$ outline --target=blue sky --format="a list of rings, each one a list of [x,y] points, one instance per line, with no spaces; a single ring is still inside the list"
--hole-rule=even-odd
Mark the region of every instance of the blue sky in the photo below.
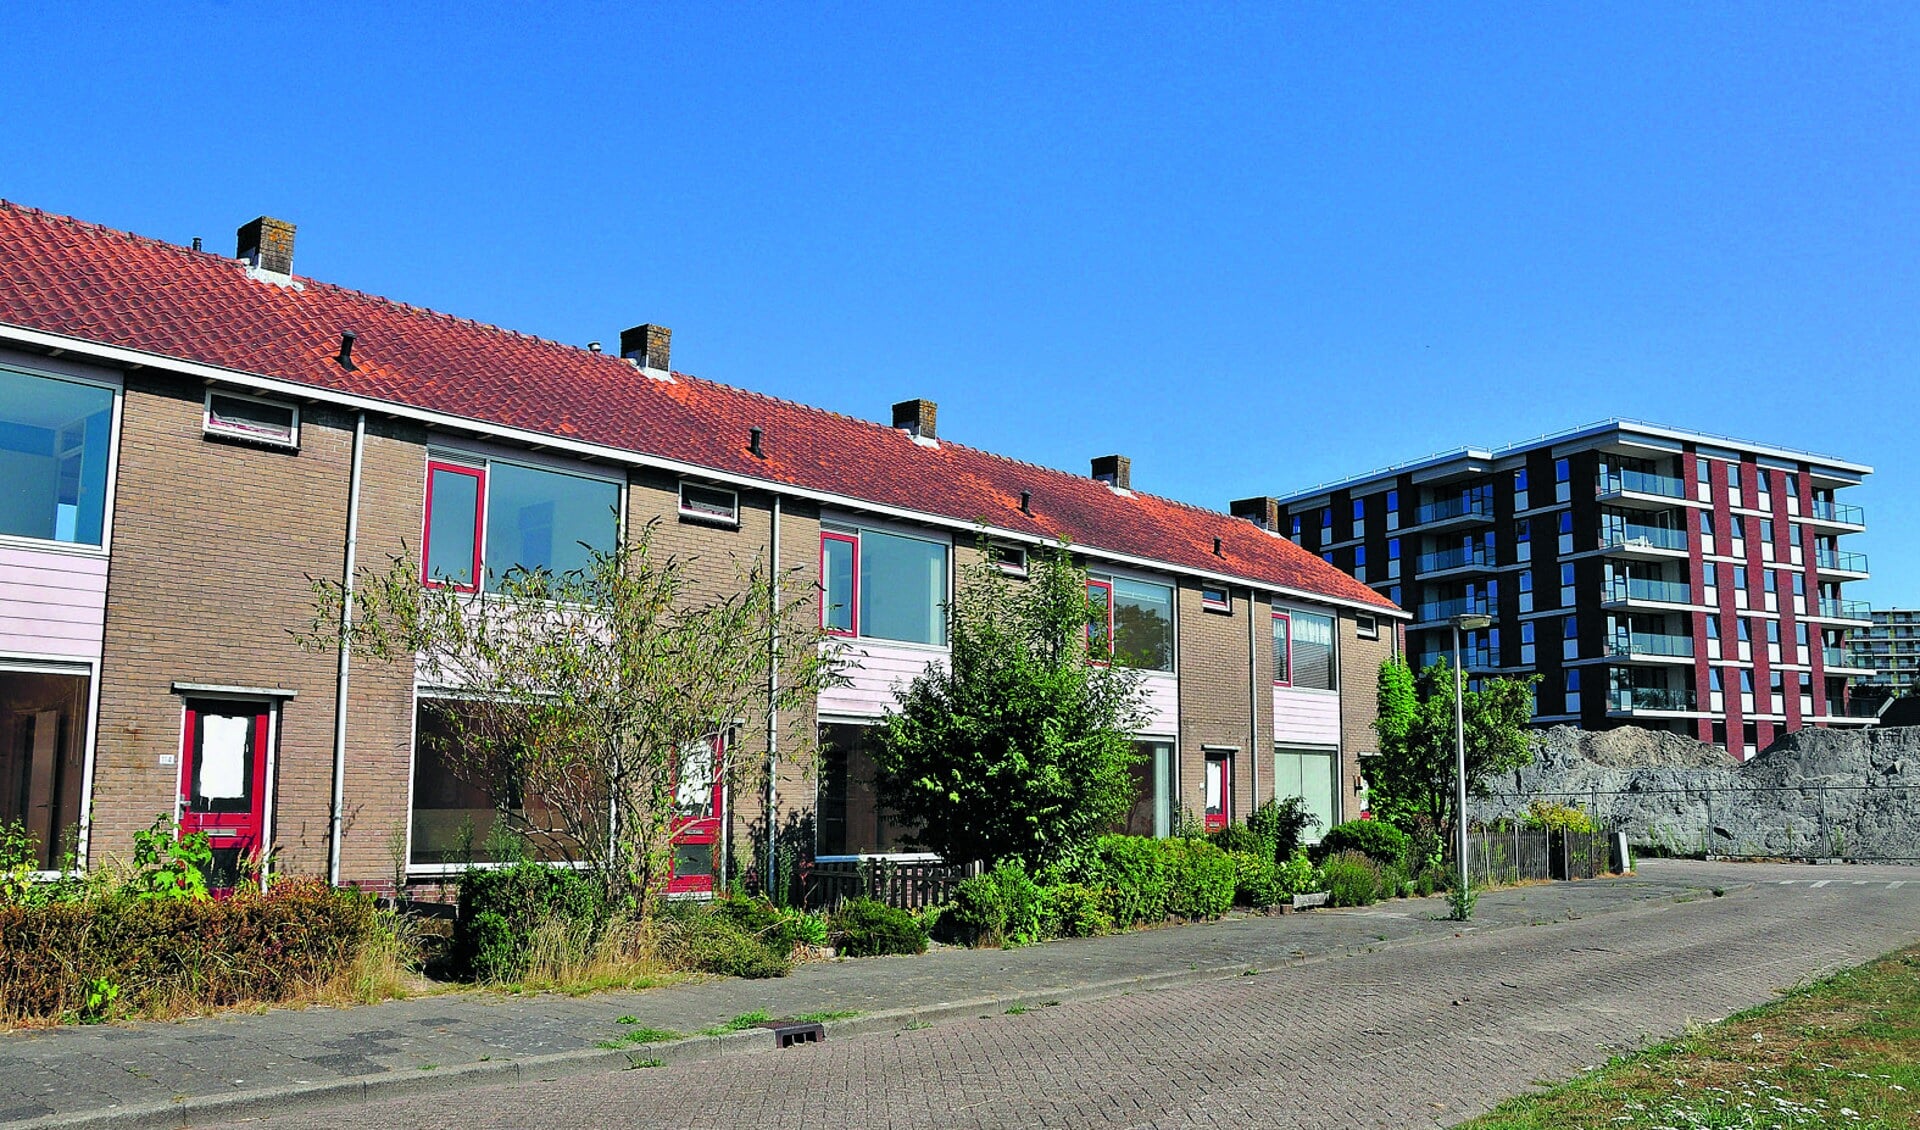
[[[297,271],[565,341],[606,340],[641,320],[673,326],[677,368],[874,419],[912,395],[939,401],[943,436],[1070,470],[1107,451],[1131,455],[1136,487],[1215,506],[1469,443],[1494,445],[1616,414],[1832,452],[1879,468],[1851,499],[1868,506],[1874,579],[1859,591],[1877,604],[1920,604],[1920,469],[1913,460],[1920,308],[1920,7],[1821,5],[1036,6],[471,6],[19,5],[0,10],[0,196],[171,240],[229,248],[237,225],[263,212],[298,223]]]

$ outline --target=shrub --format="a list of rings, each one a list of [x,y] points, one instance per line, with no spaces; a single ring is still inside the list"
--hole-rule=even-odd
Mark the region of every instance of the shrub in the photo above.
[[[598,881],[583,871],[535,863],[521,863],[501,869],[469,869],[461,878],[452,950],[456,966],[480,981],[515,982],[526,975],[536,932],[542,929],[582,932],[589,947],[612,914]]]
[[[1429,863],[1421,868],[1413,881],[1413,890],[1418,896],[1425,897],[1438,892],[1450,890],[1454,881],[1454,876],[1451,870],[1442,863]]]
[[[1304,797],[1290,797],[1282,801],[1270,800],[1258,806],[1246,821],[1249,830],[1262,837],[1270,844],[1272,857],[1277,865],[1285,863],[1294,853],[1306,831],[1321,824],[1319,818],[1306,809]]]
[[[1403,870],[1394,864],[1380,865],[1379,872],[1380,876],[1377,897],[1381,900],[1408,897],[1412,892],[1412,883]]]
[[[968,945],[998,945],[1005,935],[1006,909],[997,884],[989,874],[963,879],[955,888],[954,904],[940,918],[938,924],[944,938]]]
[[[1537,799],[1531,802],[1523,819],[1524,826],[1531,830],[1545,830],[1580,833],[1593,833],[1599,830],[1598,825],[1585,810],[1576,805]]]
[[[1379,864],[1406,868],[1410,841],[1406,834],[1385,821],[1368,819],[1343,822],[1330,829],[1317,847],[1318,859],[1325,860],[1346,851],[1355,851],[1366,855]]]
[[[772,944],[741,926],[733,915],[691,902],[668,902],[655,919],[658,954],[672,965],[690,971],[754,979],[785,976],[793,970],[792,945]]]
[[[764,896],[735,895],[722,896],[711,904],[712,912],[727,918],[744,932],[758,939],[778,952],[790,954],[800,943],[825,944],[826,924],[802,912],[783,911]]]
[[[1111,933],[1115,927],[1114,919],[1105,907],[1108,898],[1106,890],[1080,883],[1062,882],[1043,889],[1047,933],[1060,937],[1090,937]]]
[[[1297,846],[1285,863],[1276,868],[1276,893],[1282,897],[1313,892],[1322,889],[1321,877],[1312,862],[1305,847]]]
[[[1170,883],[1166,856],[1160,841],[1145,837],[1110,835],[1096,841],[1097,870],[1089,881],[1108,890],[1109,912],[1117,924],[1129,925],[1162,921],[1167,915]]]
[[[1235,888],[1235,872],[1231,857],[1206,840],[1169,839],[1159,843],[1167,861],[1169,884],[1167,907],[1170,914],[1190,919],[1217,918],[1232,907]]]
[[[1277,870],[1273,861],[1265,856],[1244,852],[1229,852],[1234,868],[1234,904],[1251,907],[1267,907],[1279,901]]]
[[[1369,905],[1375,901],[1381,884],[1380,868],[1368,855],[1350,848],[1328,858],[1322,868],[1324,884],[1333,906],[1347,907]]]
[[[1207,835],[1207,840],[1230,854],[1236,852],[1272,858],[1273,844],[1269,838],[1256,831],[1248,824],[1233,823]]]
[[[917,917],[908,911],[891,907],[872,898],[857,898],[845,901],[830,919],[831,936],[838,951],[846,956],[871,956],[924,953],[928,943],[928,934]]]
[[[987,874],[962,881],[956,889],[955,905],[943,922],[955,939],[970,945],[994,945],[1017,946],[1043,940],[1045,905],[1041,889],[1016,861],[1003,861]]]

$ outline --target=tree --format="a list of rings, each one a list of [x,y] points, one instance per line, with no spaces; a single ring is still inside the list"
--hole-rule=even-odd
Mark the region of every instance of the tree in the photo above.
[[[1132,736],[1145,723],[1144,694],[1138,673],[1113,662],[1091,662],[1088,637],[1096,616],[1083,571],[1074,567],[1064,548],[1029,554],[1029,578],[1023,583],[1008,578],[986,552],[966,570],[950,610],[950,662],[930,669],[897,694],[899,707],[881,732],[876,757],[881,801],[912,827],[915,842],[951,861],[1018,859],[1038,868],[1115,827],[1133,802],[1136,750]],[[1097,640],[1105,639],[1103,610]]]
[[[748,769],[725,754],[729,732],[762,733],[768,713],[809,705],[817,691],[839,679],[832,659],[823,654],[810,583],[788,583],[759,563],[743,571],[727,595],[701,600],[692,591],[686,562],[654,550],[652,523],[607,551],[591,550],[588,567],[563,573],[515,568],[478,593],[422,584],[418,561],[402,554],[384,572],[360,571],[350,597],[339,581],[313,581],[315,617],[300,638],[306,648],[350,647],[354,653],[385,661],[415,660],[422,681],[459,689],[459,697],[438,719],[448,732],[439,752],[458,776],[485,791],[521,836],[596,871],[611,906],[634,904],[644,915],[670,872],[673,834],[682,786],[741,779]]]
[[[1379,756],[1368,760],[1369,800],[1374,814],[1402,825],[1417,825],[1424,820],[1430,828],[1448,827],[1454,818],[1456,782],[1455,673],[1445,658],[1415,674],[1402,658],[1383,661],[1379,674],[1379,716],[1373,725],[1380,740]],[[1528,725],[1533,715],[1531,688],[1538,677],[1484,679],[1479,690],[1468,689],[1462,698],[1468,790],[1471,795],[1486,795],[1485,779],[1532,762]]]

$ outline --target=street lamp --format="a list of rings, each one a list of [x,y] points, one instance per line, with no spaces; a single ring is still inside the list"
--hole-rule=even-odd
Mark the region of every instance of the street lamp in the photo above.
[[[1453,636],[1453,661],[1455,680],[1456,762],[1456,848],[1460,896],[1463,900],[1470,889],[1466,812],[1467,784],[1464,733],[1464,712],[1463,703],[1464,687],[1461,642],[1461,631],[1483,630],[1491,626],[1492,620],[1489,615],[1464,613],[1451,617]]]

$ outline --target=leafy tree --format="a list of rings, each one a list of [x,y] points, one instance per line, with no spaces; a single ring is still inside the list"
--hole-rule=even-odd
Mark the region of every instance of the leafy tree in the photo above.
[[[361,570],[351,597],[351,617],[341,616],[348,597],[339,581],[313,581],[315,617],[300,639],[307,648],[345,647],[380,660],[415,660],[422,680],[461,690],[457,703],[438,717],[451,733],[439,751],[456,775],[487,791],[513,829],[551,854],[577,860],[595,871],[611,906],[637,904],[643,914],[671,871],[671,838],[684,785],[742,779],[748,769],[712,749],[732,729],[762,733],[768,711],[809,706],[818,690],[840,679],[812,610],[813,585],[769,573],[763,563],[745,570],[725,595],[703,600],[693,593],[686,563],[653,548],[653,523],[606,551],[592,550],[588,567],[563,573],[514,568],[481,594],[422,584],[418,562],[403,554],[383,572]],[[779,664],[778,689],[769,690],[772,664]]]
[[[1383,661],[1379,674],[1379,716],[1373,725],[1380,740],[1379,756],[1368,761],[1370,807],[1375,815],[1411,829],[1449,827],[1454,817],[1456,786],[1455,673],[1445,658],[1415,674],[1402,658]],[[1528,725],[1532,716],[1531,687],[1538,677],[1483,679],[1479,690],[1468,689],[1462,699],[1468,792],[1484,796],[1486,778],[1532,762]]]
[[[1145,722],[1144,695],[1139,674],[1116,662],[1089,662],[1089,633],[1098,619],[1096,642],[1104,642],[1104,615],[1088,599],[1087,578],[1062,549],[1029,554],[1029,577],[1024,583],[1005,576],[986,553],[965,570],[950,610],[950,663],[930,669],[897,694],[899,707],[881,732],[876,757],[882,803],[913,827],[915,843],[954,861],[1019,859],[1037,870],[1114,828],[1134,801],[1133,767],[1138,757],[1132,737]]]

